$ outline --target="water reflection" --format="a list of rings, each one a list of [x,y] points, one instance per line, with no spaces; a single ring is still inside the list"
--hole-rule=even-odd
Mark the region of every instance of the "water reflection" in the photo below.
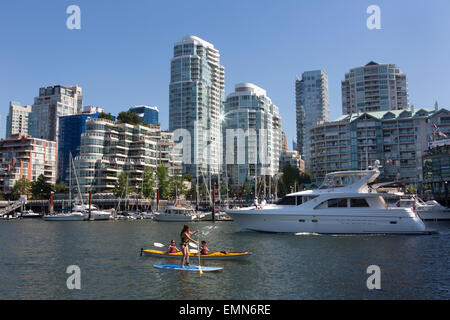
[[[163,259],[138,255],[141,248],[154,249],[153,242],[167,243],[172,239],[178,239],[183,223],[159,223],[154,221],[88,222],[48,222],[36,220],[0,222],[0,299],[7,299],[449,299],[449,281],[450,223],[431,223],[426,226],[439,230],[440,234],[428,236],[334,236],[267,234],[251,232],[237,232],[237,225],[229,222],[200,222],[192,224],[192,229],[201,231],[200,238],[207,240],[210,250],[251,251],[255,254],[244,260],[201,260],[201,266],[220,266],[225,268],[219,272],[200,274],[196,272],[162,270],[154,268],[154,264],[163,263],[180,264],[180,259]],[[72,264],[80,265],[82,275],[82,289],[78,291],[66,289],[66,267]],[[380,265],[382,290],[370,291],[366,288],[367,267],[373,264]],[[199,260],[191,258],[191,265],[197,265]]]

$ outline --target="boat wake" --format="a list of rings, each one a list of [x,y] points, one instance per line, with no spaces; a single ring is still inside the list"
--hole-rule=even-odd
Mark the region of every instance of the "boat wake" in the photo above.
[[[298,232],[300,233],[296,233],[293,235],[300,236],[320,236],[320,234],[319,233],[303,232]]]
[[[216,226],[207,226],[202,230],[199,232],[204,236],[206,236],[210,234],[212,230],[213,231],[215,228],[216,230]]]

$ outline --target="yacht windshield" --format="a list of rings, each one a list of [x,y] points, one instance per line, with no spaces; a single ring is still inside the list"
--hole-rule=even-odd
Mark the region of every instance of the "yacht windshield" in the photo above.
[[[317,197],[319,196],[312,195],[308,195],[306,196],[286,196],[276,202],[277,205],[300,205],[304,203]]]
[[[344,187],[352,184],[362,179],[366,174],[367,173],[350,173],[344,174],[346,173],[342,174],[332,174],[326,175],[323,184],[318,188],[320,189],[324,189],[335,188]]]

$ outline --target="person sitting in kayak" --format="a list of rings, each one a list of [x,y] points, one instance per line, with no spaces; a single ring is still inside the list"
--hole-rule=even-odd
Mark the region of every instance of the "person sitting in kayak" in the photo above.
[[[200,248],[200,254],[202,255],[206,255],[210,254],[210,252],[208,248],[206,246],[207,242],[204,240],[201,242],[202,246]]]
[[[181,240],[181,249],[182,253],[181,266],[183,269],[185,262],[189,267],[189,247],[188,245],[189,241],[192,241],[198,245],[198,241],[196,241],[189,236],[196,234],[199,231],[191,232],[190,233],[190,228],[188,225],[184,225],[183,229],[180,234]]]
[[[169,246],[168,245],[167,253],[175,253],[181,251],[176,247],[176,243],[175,240],[171,240],[171,242]]]

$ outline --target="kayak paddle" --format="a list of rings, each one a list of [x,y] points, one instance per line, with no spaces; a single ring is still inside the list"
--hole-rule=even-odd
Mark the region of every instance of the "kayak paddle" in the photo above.
[[[156,247],[164,247],[166,246],[161,243],[155,242],[154,243],[153,245]]]

